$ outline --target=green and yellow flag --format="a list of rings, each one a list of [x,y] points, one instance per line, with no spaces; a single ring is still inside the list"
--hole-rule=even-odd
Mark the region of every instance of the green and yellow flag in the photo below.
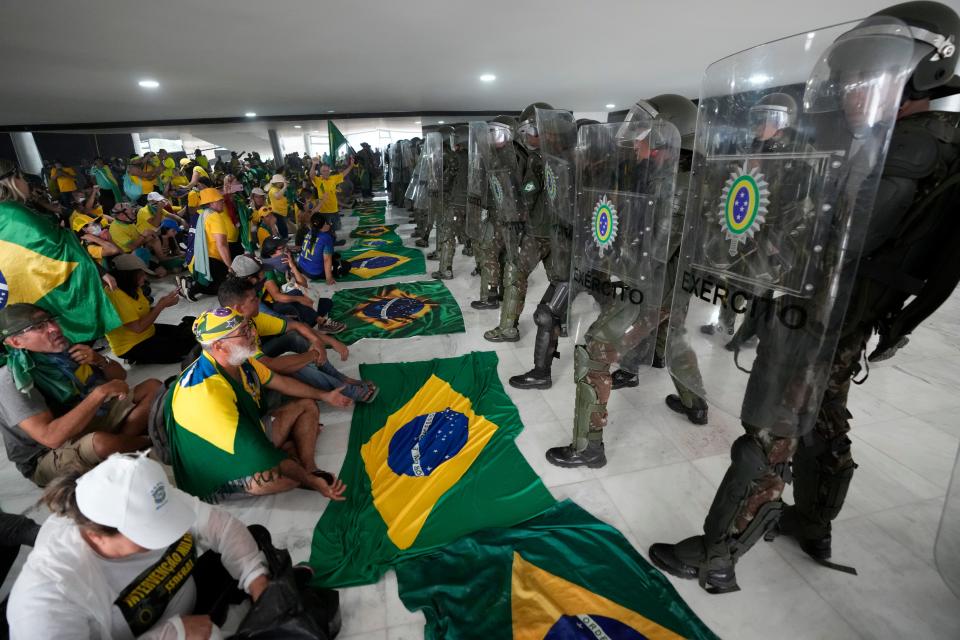
[[[56,316],[65,336],[73,342],[87,341],[101,337],[121,324],[119,316],[103,289],[103,284],[95,263],[74,234],[68,229],[60,227],[52,216],[36,213],[17,202],[0,202],[0,310],[8,304],[23,303],[36,304]]]
[[[355,247],[341,252],[341,259],[349,261],[351,265],[351,271],[345,276],[338,278],[339,282],[361,281],[409,275],[418,275],[426,273],[426,262],[421,250],[401,246],[387,246],[380,248]]]
[[[396,231],[398,225],[394,224],[391,225],[379,224],[373,225],[361,225],[351,231],[349,235],[350,238],[361,238],[365,239],[378,238],[382,238],[392,234],[398,238]]]
[[[346,325],[346,330],[337,334],[337,338],[348,345],[362,338],[399,338],[417,335],[432,335],[465,332],[464,323],[460,309],[454,297],[443,283],[436,280],[374,287],[339,290],[334,294],[331,316],[341,319]]]
[[[444,548],[400,563],[396,568],[400,598],[410,610],[422,610],[426,619],[425,637],[429,640],[494,639],[533,640],[673,640],[681,638],[714,639],[715,635],[698,618],[663,575],[647,563],[618,530],[598,520],[571,501],[563,501],[537,517],[509,529],[486,529],[458,540]]]
[[[339,160],[350,154],[352,151],[345,136],[344,136],[331,119],[328,123],[328,136],[331,160],[335,163]]]
[[[504,391],[497,373],[497,355],[492,352],[475,352],[462,357],[409,363],[361,365],[360,376],[379,385],[380,394],[374,403],[355,406],[347,457],[339,477],[349,486],[347,501],[330,503],[315,529],[310,563],[315,572],[317,584],[332,587],[375,582],[392,564],[449,543],[463,535],[488,527],[507,526],[529,519],[550,507],[555,502],[513,443],[522,426],[518,412]]]

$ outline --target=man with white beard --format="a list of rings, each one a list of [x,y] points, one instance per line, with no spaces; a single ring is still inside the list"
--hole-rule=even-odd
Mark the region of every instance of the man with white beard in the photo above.
[[[316,468],[314,457],[319,430],[317,401],[328,393],[271,371],[253,357],[257,352],[257,334],[253,325],[234,309],[218,308],[202,314],[193,325],[194,334],[203,348],[203,354],[182,373],[164,399],[163,413],[171,461],[178,487],[210,503],[236,496],[273,494],[299,487],[315,490],[332,500],[343,500],[345,485],[331,474]],[[264,401],[264,387],[289,397],[300,398],[269,411]]]

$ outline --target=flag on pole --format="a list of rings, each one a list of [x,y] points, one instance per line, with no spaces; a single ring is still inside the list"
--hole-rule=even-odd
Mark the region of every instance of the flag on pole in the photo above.
[[[341,158],[354,153],[350,147],[346,138],[339,130],[332,120],[328,120],[328,136],[331,162],[335,163]]]

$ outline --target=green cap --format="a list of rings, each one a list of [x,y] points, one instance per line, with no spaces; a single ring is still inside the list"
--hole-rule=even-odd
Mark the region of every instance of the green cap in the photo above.
[[[0,311],[0,337],[5,338],[29,328],[41,321],[47,320],[51,317],[49,313],[43,309],[35,305],[27,303],[15,303],[7,306]]]

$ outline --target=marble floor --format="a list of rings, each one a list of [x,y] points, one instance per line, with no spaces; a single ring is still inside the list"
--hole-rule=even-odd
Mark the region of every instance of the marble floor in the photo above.
[[[896,359],[872,366],[868,382],[851,390],[853,453],[859,465],[846,505],[834,528],[834,558],[859,569],[858,577],[818,567],[787,540],[758,543],[737,567],[742,592],[711,597],[693,583],[674,580],[677,590],[703,619],[723,638],[960,638],[960,601],[943,583],[934,563],[934,541],[960,438],[960,295],[956,295],[919,329]],[[499,373],[525,424],[517,445],[557,498],[571,498],[598,517],[619,528],[642,553],[655,541],[674,541],[698,532],[728,460],[728,447],[741,431],[735,419],[712,410],[710,425],[698,428],[667,409],[662,398],[673,390],[665,371],[650,369],[642,374],[640,387],[612,392],[606,436],[608,465],[600,470],[564,470],[546,464],[544,449],[569,442],[573,409],[571,339],[562,339],[552,390],[520,391],[507,386],[507,377],[531,368],[535,328],[530,314],[547,284],[542,267],[531,278],[519,343],[486,343],[481,333],[497,324],[497,311],[474,311],[468,303],[477,297],[478,279],[469,277],[473,261],[458,254],[454,262],[455,280],[446,282],[462,308],[467,333],[392,340],[364,340],[354,345],[342,371],[356,376],[358,364],[452,356],[474,350],[495,350],[500,358]],[[390,571],[377,584],[341,590],[344,640],[411,640],[423,637],[423,615],[407,611],[398,598],[395,575]],[[246,523],[261,522],[271,530],[278,545],[289,547],[296,562],[308,558],[313,528],[327,501],[314,493],[298,490],[283,495],[256,499],[227,507]],[[339,470],[346,451],[351,411],[323,409],[317,461],[321,468]],[[26,513],[39,519],[47,514],[35,505],[39,492],[4,458],[0,463],[0,503],[5,511]],[[167,309],[159,320],[170,322],[214,305],[211,298]],[[131,380],[172,375],[173,367],[144,367],[131,372]],[[405,211],[388,212],[388,223],[402,223],[400,234],[408,239],[411,229]],[[16,575],[16,567],[0,592],[5,597]],[[171,286],[161,281],[154,288],[161,294]],[[325,293],[326,286],[313,285],[313,293]],[[344,229],[355,226],[355,219],[347,217]],[[427,275],[396,280],[420,280]]]

